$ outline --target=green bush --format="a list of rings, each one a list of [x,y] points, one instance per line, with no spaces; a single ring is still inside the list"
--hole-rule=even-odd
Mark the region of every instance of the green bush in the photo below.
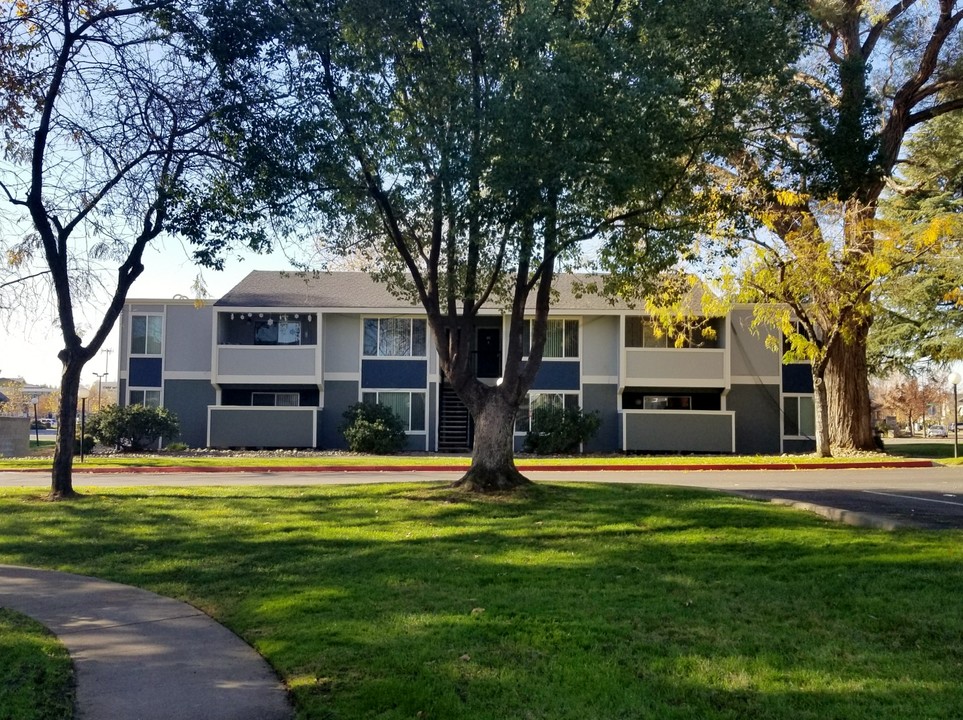
[[[87,421],[88,432],[101,444],[115,447],[124,451],[136,451],[145,450],[160,438],[166,441],[178,435],[179,425],[176,415],[165,408],[138,405],[120,406],[115,405],[105,406],[100,412]]]
[[[89,433],[84,435],[83,440],[83,454],[90,454],[92,451],[96,443],[95,438]],[[74,454],[77,455],[81,454],[81,441],[79,433],[74,437]]]
[[[581,444],[595,436],[599,428],[601,420],[597,412],[585,413],[579,408],[563,408],[546,405],[534,408],[532,412],[531,427],[524,440],[524,448],[526,452],[544,455],[578,452]]]
[[[345,421],[340,429],[346,440],[349,449],[355,452],[378,454],[391,454],[401,452],[407,446],[407,438],[402,420],[389,408],[383,405],[364,403],[355,403],[342,414]]]

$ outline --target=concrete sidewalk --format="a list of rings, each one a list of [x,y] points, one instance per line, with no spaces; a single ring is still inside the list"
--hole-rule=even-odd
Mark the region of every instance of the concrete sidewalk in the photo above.
[[[283,687],[269,665],[254,650],[234,634],[192,606],[138,588],[72,574],[0,564],[0,605],[34,618],[52,630],[69,650],[76,671],[76,716],[78,720],[134,719],[139,720],[288,720],[294,716]]]

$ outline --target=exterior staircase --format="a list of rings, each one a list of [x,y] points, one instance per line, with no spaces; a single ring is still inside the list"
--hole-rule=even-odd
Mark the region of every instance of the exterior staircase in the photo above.
[[[441,452],[468,452],[471,448],[471,420],[469,412],[448,383],[442,383],[439,412],[438,449]]]

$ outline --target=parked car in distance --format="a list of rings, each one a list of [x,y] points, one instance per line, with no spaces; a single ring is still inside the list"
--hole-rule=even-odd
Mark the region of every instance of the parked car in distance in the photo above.
[[[941,425],[931,425],[927,430],[927,437],[947,438],[947,430],[945,426]]]

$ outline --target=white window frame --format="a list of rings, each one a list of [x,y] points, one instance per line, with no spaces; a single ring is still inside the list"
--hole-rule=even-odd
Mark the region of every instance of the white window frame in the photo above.
[[[781,433],[783,438],[788,439],[815,439],[815,408],[814,395],[811,393],[784,393],[783,397],[781,417]],[[796,399],[796,423],[797,431],[801,430],[803,424],[801,420],[802,405],[801,400],[808,399],[812,405],[813,411],[813,432],[811,435],[798,432],[794,435],[786,434],[786,399]]]
[[[543,360],[559,361],[564,360],[575,361],[581,359],[582,341],[581,318],[575,317],[548,317],[547,323],[562,323],[562,355],[558,356],[543,353]],[[566,323],[574,323],[576,327],[577,354],[573,355],[564,355],[567,344]],[[523,333],[523,359],[527,359],[530,354],[532,330],[534,319],[526,318]]]
[[[630,315],[624,315],[622,320],[625,342],[628,338],[628,322],[640,322],[641,345],[629,345],[626,341],[625,348],[629,350],[660,350],[664,349],[679,350],[716,350],[721,349],[718,333],[714,339],[705,340],[702,335],[702,326],[695,328],[700,334],[700,341],[694,348],[691,342],[691,338],[685,337],[685,341],[681,347],[677,347],[674,340],[669,337],[669,331],[650,316]],[[659,328],[661,336],[656,338],[656,342],[646,343],[646,327],[654,328],[648,333],[655,336],[654,329]],[[711,323],[712,318],[705,318],[706,323]]]
[[[141,404],[147,407],[163,407],[163,393],[161,388],[151,387],[129,387],[127,390],[127,396],[128,406]],[[147,403],[147,393],[156,393],[157,401],[156,405]],[[131,395],[136,392],[143,393],[143,400],[140,402],[134,402]]]
[[[278,392],[262,391],[253,391],[251,395],[251,405],[254,407],[300,407],[300,393],[287,391]],[[272,396],[274,402],[269,405],[255,405],[254,400],[254,395]],[[292,403],[279,403],[278,399],[283,396],[296,401]]]
[[[401,418],[405,423],[405,433],[411,435],[426,435],[428,424],[428,394],[426,390],[414,389],[386,388],[372,389],[366,388],[361,390],[360,402],[370,402],[365,396],[375,395],[374,403],[380,404],[380,396],[385,393],[398,394],[404,394],[408,395],[408,418]],[[421,395],[423,399],[422,429],[412,430],[412,417],[413,419],[411,396],[415,394]]]
[[[363,358],[394,359],[427,359],[428,349],[428,327],[426,318],[398,316],[364,316],[361,323],[361,353]],[[408,323],[408,354],[382,354],[382,324],[388,321],[395,322],[402,321]],[[377,322],[377,332],[375,354],[367,353],[366,342],[366,328],[367,322]],[[420,354],[414,354],[414,322],[422,323],[424,330],[424,352]]]
[[[581,407],[581,393],[578,391],[564,390],[537,390],[528,392],[519,408],[519,413],[515,418],[514,435],[526,435],[529,431],[531,427],[532,413],[536,403],[534,398],[542,396],[560,396],[563,409],[566,405],[566,398],[575,397],[575,407]],[[519,429],[519,423],[522,419],[522,413],[523,409],[527,415],[524,419],[524,429]]]
[[[128,341],[128,348],[130,357],[162,357],[163,355],[165,340],[164,336],[165,326],[164,313],[149,313],[137,312],[130,315],[130,331]],[[160,350],[156,353],[147,353],[147,341],[150,336],[149,330],[151,318],[157,318],[160,323]],[[134,321],[138,318],[145,318],[145,345],[144,352],[135,352],[133,347],[134,335]]]

